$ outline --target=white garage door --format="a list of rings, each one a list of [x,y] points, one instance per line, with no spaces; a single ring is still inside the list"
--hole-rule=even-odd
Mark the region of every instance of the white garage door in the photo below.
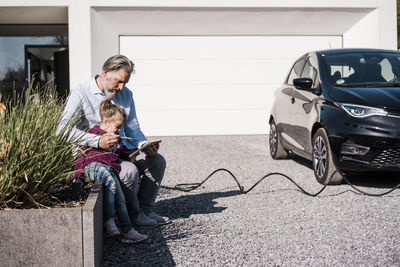
[[[273,92],[283,81],[293,61],[308,51],[342,47],[342,36],[288,36],[284,37],[270,36],[225,36],[120,36],[120,53],[127,56],[134,61],[136,72],[127,86],[134,92],[138,117],[145,135],[159,136],[168,135],[209,135],[232,134],[264,134],[268,132],[268,119],[273,99]]]

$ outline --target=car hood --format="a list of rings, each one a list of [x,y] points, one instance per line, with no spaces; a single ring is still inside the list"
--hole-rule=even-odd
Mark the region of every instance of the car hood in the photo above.
[[[329,95],[335,102],[339,102],[371,106],[392,109],[396,110],[400,110],[400,87],[375,87],[371,88],[359,87],[346,87],[332,86],[329,91]]]

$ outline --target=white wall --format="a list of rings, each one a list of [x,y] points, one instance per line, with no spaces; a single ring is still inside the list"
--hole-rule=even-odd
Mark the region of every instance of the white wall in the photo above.
[[[103,59],[110,55],[118,53],[118,35],[134,35],[141,31],[145,34],[155,34],[146,31],[157,26],[165,30],[164,26],[151,18],[165,16],[168,10],[168,16],[175,12],[171,18],[178,18],[182,15],[195,18],[209,23],[198,23],[192,34],[208,31],[213,28],[223,31],[229,27],[231,21],[236,21],[237,30],[243,34],[250,35],[259,35],[258,31],[262,28],[262,32],[268,35],[330,35],[343,35],[344,47],[355,46],[365,46],[371,43],[378,48],[397,49],[396,0],[236,0],[138,0],[51,0],[1,0],[0,5],[0,19],[6,16],[1,16],[3,7],[21,8],[26,7],[68,7],[69,34],[70,40],[70,71],[71,87],[100,71]],[[54,16],[54,12],[46,10],[40,14],[42,18]],[[254,32],[250,26],[259,25]],[[32,11],[32,18],[36,17],[37,12]],[[29,14],[24,13],[23,18],[28,18]],[[112,15],[112,13],[127,15],[123,16]],[[131,21],[135,24],[123,24]],[[185,14],[182,9],[188,9]],[[111,16],[117,19],[110,20]],[[229,13],[233,19],[229,19]],[[298,19],[304,19],[303,23]]]
[[[158,37],[200,36],[283,37],[294,39],[294,37],[313,36],[317,37],[340,36],[342,41],[340,47],[355,47],[396,48],[395,21],[386,17],[393,14],[392,9],[395,5],[395,1],[384,2],[379,1],[297,1],[230,1],[228,6],[226,2],[216,1],[168,1],[168,8],[160,2],[153,1],[146,5],[140,6],[130,5],[123,8],[117,6],[111,7],[104,3],[92,8],[92,42],[102,46],[92,46],[92,75],[99,72],[104,61],[109,55],[120,53],[127,54],[137,63],[137,67],[142,73],[137,73],[129,85],[135,92],[138,111],[144,132],[151,135],[261,133],[265,132],[264,118],[270,109],[273,89],[277,86],[277,80],[270,84],[260,84],[258,90],[252,91],[252,96],[245,95],[235,98],[234,94],[244,89],[230,91],[210,84],[207,88],[203,89],[204,95],[199,95],[197,91],[179,89],[183,79],[177,79],[171,86],[169,81],[163,84],[163,76],[176,77],[172,74],[183,71],[170,61],[168,65],[171,71],[165,70],[163,74],[157,71],[163,64],[153,61],[153,69],[148,70],[148,63],[136,43],[145,38]],[[308,51],[330,46],[306,45],[304,41],[297,44]],[[154,80],[152,85],[144,83],[141,75],[152,75]],[[270,49],[276,53],[283,53],[278,44]],[[210,77],[205,71],[195,70],[196,75]],[[130,42],[119,43],[119,38],[132,38]],[[225,103],[223,96],[230,93],[231,97]],[[145,100],[151,98],[152,94],[157,95],[153,102]],[[284,75],[273,75],[281,82]],[[288,66],[284,66],[280,72],[288,72]],[[338,47],[333,40],[331,48]],[[214,106],[218,102],[223,102],[222,106]],[[241,127],[236,124],[238,120],[242,121]],[[165,103],[159,103],[158,99],[164,99]],[[200,88],[191,83],[191,88]],[[242,103],[247,103],[246,108],[242,107]],[[185,50],[177,44],[178,49]],[[174,100],[180,97],[181,102]],[[171,106],[166,108],[165,102]],[[105,40],[104,33],[109,37]],[[151,42],[146,44],[151,47]]]
[[[70,78],[70,86],[71,88],[84,81],[90,79],[92,70],[91,67],[92,56],[91,51],[92,47],[99,44],[92,43],[91,36],[91,20],[90,6],[87,5],[86,1],[71,1],[69,5],[69,36]]]
[[[96,73],[100,73],[103,61],[110,56],[119,53],[119,36],[157,36],[161,35],[174,36],[211,36],[215,35],[234,36],[342,36],[344,47],[370,47],[390,49],[397,49],[396,0],[229,0],[112,0],[1,0],[0,5],[0,23],[60,23],[64,22],[69,24],[70,67],[70,81],[71,87],[90,78]],[[67,9],[67,22],[65,15],[65,9]],[[21,16],[10,14],[21,14]]]
[[[370,32],[369,29],[371,19],[367,20],[362,19],[377,10],[370,7],[345,7],[341,8],[323,7],[302,8],[288,7],[249,7],[245,8],[175,7],[128,7],[124,8],[110,7],[96,7],[92,9],[92,40],[93,44],[101,43],[101,46],[93,45],[92,52],[93,57],[92,66],[92,74],[98,72],[108,55],[119,53],[118,35],[145,36],[180,36],[184,35],[193,36],[215,35],[230,36],[314,36],[343,36],[345,43],[347,38],[369,44],[371,38],[380,41],[372,47],[383,48],[396,48],[396,39],[384,38],[379,39],[380,31]],[[375,17],[371,22],[378,27],[378,21]],[[354,31],[348,31],[358,24],[358,28],[363,27],[362,30],[355,28]],[[103,38],[104,34],[109,38]]]
[[[379,10],[375,9],[353,25],[350,29],[343,34],[344,40],[344,47],[353,48],[353,47],[370,48],[380,48],[381,42],[380,37],[380,31],[387,31],[387,29],[380,27],[379,20]]]

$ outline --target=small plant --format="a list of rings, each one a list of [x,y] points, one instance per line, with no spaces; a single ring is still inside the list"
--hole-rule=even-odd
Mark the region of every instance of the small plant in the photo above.
[[[70,174],[74,161],[72,150],[73,144],[68,141],[66,131],[71,127],[66,127],[64,131],[58,135],[56,133],[64,103],[57,98],[56,90],[48,88],[32,88],[32,83],[23,97],[14,96],[13,100],[6,104],[7,108],[0,117],[0,209],[9,208],[24,208],[41,207],[43,202],[50,198],[50,190],[55,183],[62,180]]]

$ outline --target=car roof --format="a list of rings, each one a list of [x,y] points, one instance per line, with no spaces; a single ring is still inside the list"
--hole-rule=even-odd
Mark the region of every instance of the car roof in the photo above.
[[[333,49],[314,51],[314,52],[319,55],[324,55],[342,53],[348,53],[367,52],[374,52],[389,53],[387,52],[394,53],[400,53],[399,51],[393,50],[380,49],[366,48],[344,48],[340,49]]]

